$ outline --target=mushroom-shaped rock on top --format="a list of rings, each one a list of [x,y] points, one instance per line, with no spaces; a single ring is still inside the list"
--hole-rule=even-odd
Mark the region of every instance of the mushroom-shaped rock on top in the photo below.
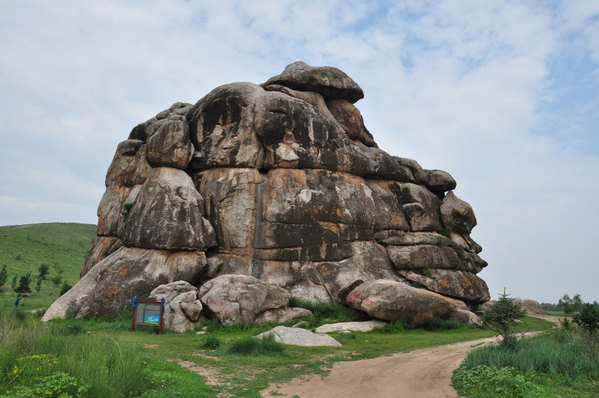
[[[317,92],[323,96],[325,100],[336,99],[344,99],[352,103],[356,102],[364,97],[364,93],[357,83],[345,73],[339,69],[331,66],[313,67],[301,61],[297,61],[287,66],[282,73],[269,79],[264,85],[269,85],[276,84],[288,87],[296,90],[311,91]]]

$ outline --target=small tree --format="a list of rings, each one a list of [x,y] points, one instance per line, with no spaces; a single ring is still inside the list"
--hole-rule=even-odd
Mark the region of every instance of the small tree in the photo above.
[[[35,290],[39,293],[41,289],[42,279],[40,278],[38,278],[36,282]]]
[[[65,281],[63,281],[61,286],[60,293],[59,293],[61,296],[65,294],[67,292],[73,287]]]
[[[567,314],[569,314],[580,310],[582,306],[583,302],[580,294],[575,295],[571,298],[567,293],[559,300],[558,304],[563,310]]]
[[[18,293],[30,293],[31,291],[30,285],[31,279],[31,273],[26,273],[28,274],[22,275],[19,278],[19,282],[17,286],[14,290]]]
[[[514,348],[517,343],[517,339],[512,330],[514,324],[518,321],[525,317],[526,313],[521,303],[517,302],[507,294],[506,295],[505,288],[504,291],[493,305],[487,309],[483,316],[484,320],[494,327],[501,335],[502,339],[500,345],[507,348]]]
[[[39,275],[38,274],[38,279],[44,280],[48,279],[46,278],[49,272],[49,266],[46,264],[41,264],[38,269]]]
[[[0,272],[0,288],[5,284],[8,278],[8,274],[6,268],[6,264],[4,264],[2,269]]]
[[[589,304],[591,303],[585,303],[582,307],[581,311],[573,316],[573,320],[578,326],[584,330],[589,348],[590,355],[594,358],[596,355],[599,326],[599,304],[597,303]]]

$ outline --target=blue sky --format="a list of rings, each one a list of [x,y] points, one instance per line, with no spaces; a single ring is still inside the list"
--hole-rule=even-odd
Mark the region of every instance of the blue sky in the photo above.
[[[423,167],[447,170],[458,180],[457,195],[473,205],[479,222],[473,233],[490,265],[482,274],[495,298],[504,287],[513,295],[554,302],[565,293],[579,293],[587,300],[599,300],[599,265],[594,252],[599,221],[599,1],[594,0],[542,1],[469,0],[425,1],[200,1],[0,1],[0,225],[61,221],[94,223],[106,171],[118,142],[126,138],[131,128],[177,101],[194,103],[216,86],[235,81],[263,82],[292,62],[301,59],[313,65],[335,65],[349,74],[364,89],[366,97],[357,104],[380,147],[393,155],[416,159]]]

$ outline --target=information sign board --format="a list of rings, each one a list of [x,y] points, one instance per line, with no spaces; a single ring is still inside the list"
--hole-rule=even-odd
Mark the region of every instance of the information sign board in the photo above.
[[[134,331],[136,326],[153,326],[159,328],[159,334],[162,334],[163,330],[164,310],[164,299],[161,301],[157,301],[153,299],[138,299],[135,296],[132,303],[132,308],[133,312],[132,317],[132,330]]]

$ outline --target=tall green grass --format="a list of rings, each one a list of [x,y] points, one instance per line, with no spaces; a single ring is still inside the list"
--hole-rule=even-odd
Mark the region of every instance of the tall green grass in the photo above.
[[[272,337],[268,338],[260,339],[252,337],[243,337],[235,341],[231,345],[227,350],[226,353],[232,355],[242,355],[279,356],[284,354],[284,348],[283,344],[277,343]]]
[[[158,396],[164,397],[175,396],[161,390],[166,387],[189,392],[178,396],[213,396],[209,393],[204,395],[193,392],[181,381],[187,378],[193,379],[195,390],[207,392],[206,387],[193,375],[184,375],[186,371],[172,364],[166,364],[141,350],[137,346],[124,343],[119,338],[88,333],[78,321],[67,321],[45,324],[18,310],[2,310],[0,314],[0,397],[62,396],[105,397]]]
[[[599,361],[594,361],[572,331],[553,330],[541,335],[521,340],[516,349],[503,349],[498,346],[491,346],[483,347],[470,353],[463,363],[462,367],[471,368],[481,365],[493,367],[513,367],[524,373],[543,373],[553,375],[557,374],[575,376],[599,370]]]
[[[575,330],[558,329],[546,332],[542,335],[537,336],[520,341],[514,349],[497,346],[485,346],[471,352],[454,374],[454,386],[461,395],[473,398],[498,397],[594,397],[599,396],[599,361],[594,360],[583,344]]]

